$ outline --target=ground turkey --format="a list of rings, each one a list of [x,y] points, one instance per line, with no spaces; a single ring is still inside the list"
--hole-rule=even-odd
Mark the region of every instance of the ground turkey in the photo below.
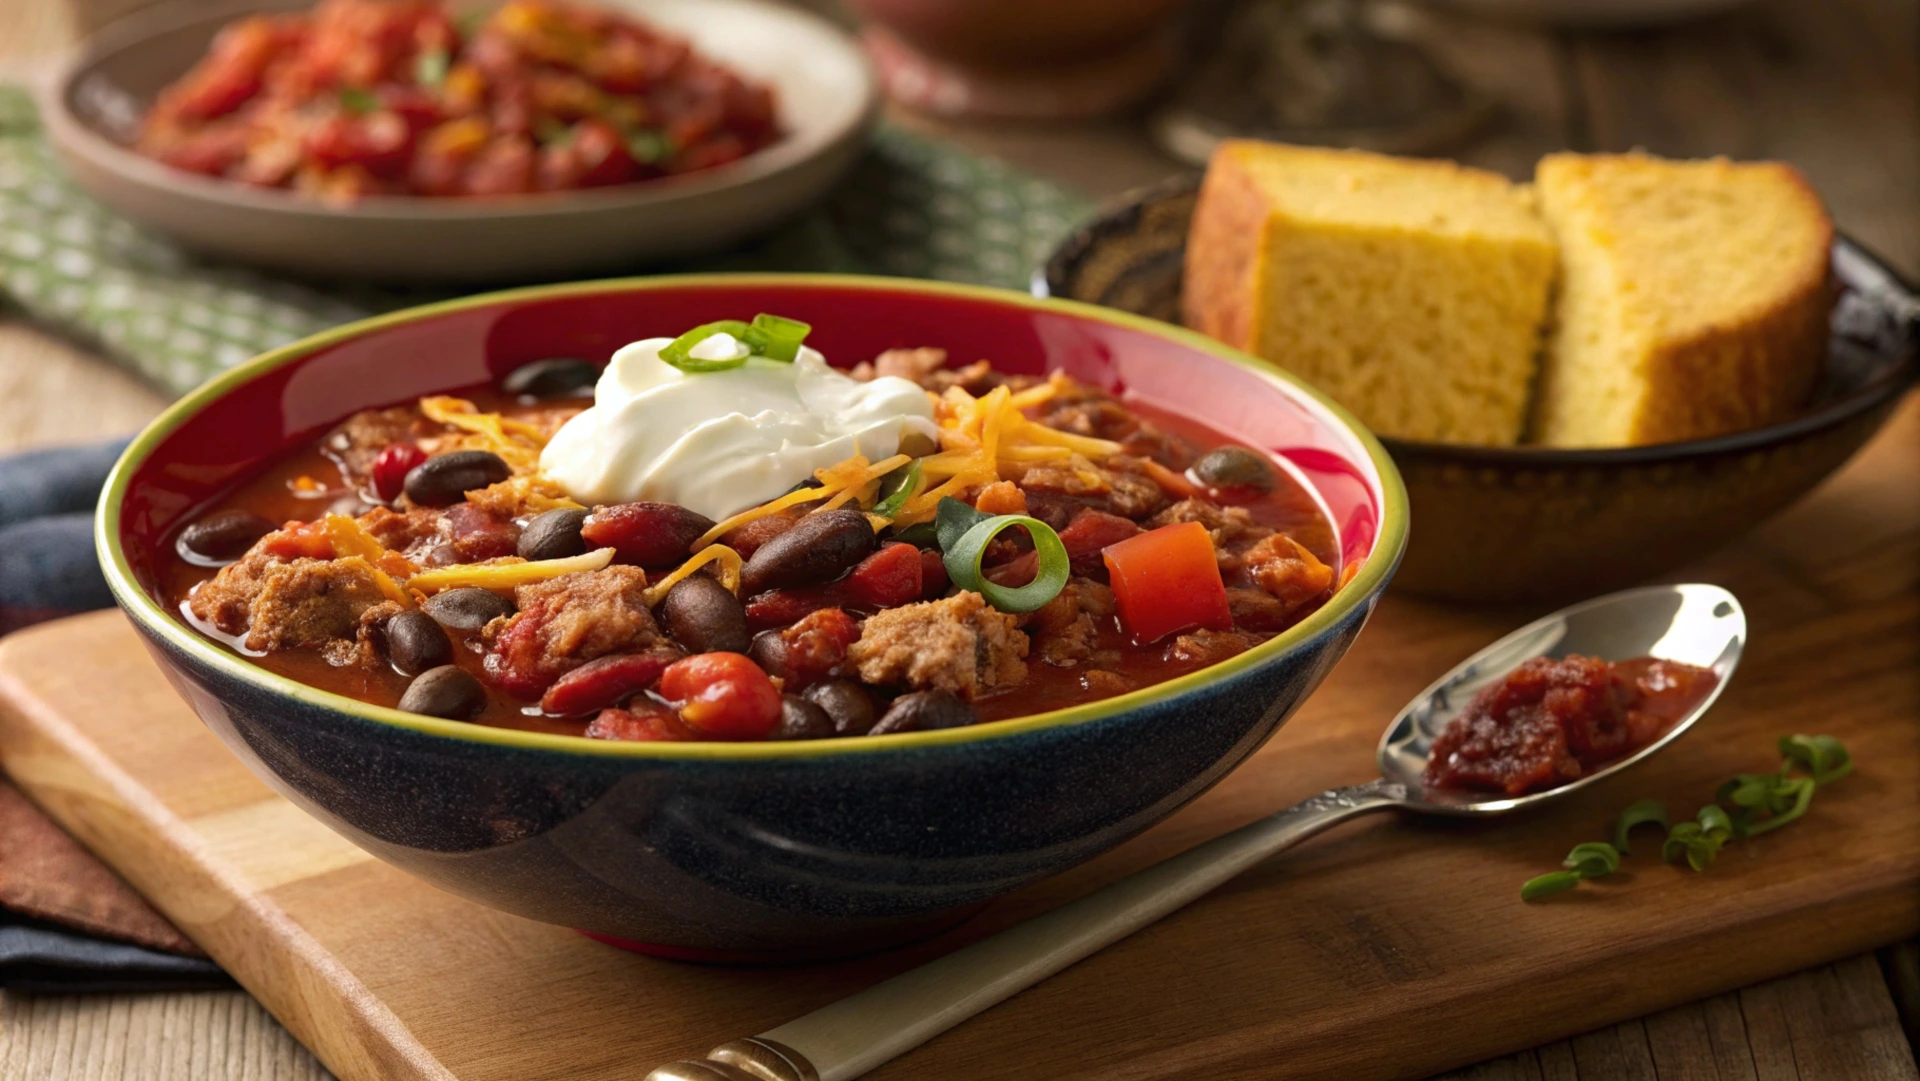
[[[515,595],[519,614],[494,621],[485,630],[493,645],[485,661],[487,671],[504,691],[524,699],[538,698],[561,674],[600,656],[641,651],[663,641],[645,602],[646,575],[639,568],[617,565],[594,571],[582,571],[519,587]]]
[[[877,613],[866,620],[860,638],[847,653],[863,681],[878,685],[905,685],[920,689],[944,689],[969,701],[995,688],[1017,683],[1027,676],[1028,637],[1017,628],[1015,618],[989,607],[979,593],[964,590],[946,599],[906,605]]]
[[[1097,651],[1099,627],[1103,621],[1110,621],[1115,611],[1115,597],[1107,585],[1085,579],[1075,579],[1050,601],[1032,614],[1026,627],[1033,641],[1033,654],[1045,663],[1058,667],[1075,667],[1093,660]]]
[[[1116,455],[1103,466],[1077,458],[1060,465],[1042,465],[1027,469],[1018,480],[1019,487],[1027,492],[1071,497],[1097,509],[1102,509],[1130,519],[1144,519],[1167,506],[1166,494],[1156,482],[1139,472],[1140,460]]]
[[[1187,522],[1199,522],[1209,531],[1223,576],[1232,576],[1245,567],[1244,553],[1249,546],[1271,535],[1273,530],[1254,522],[1249,511],[1242,507],[1222,506],[1203,499],[1186,499],[1178,502],[1162,511],[1148,523],[1149,529]]]
[[[1245,553],[1246,566],[1255,583],[1267,592],[1293,608],[1324,595],[1332,584],[1333,572],[1331,568],[1285,534],[1276,533],[1261,540]]]
[[[377,584],[373,567],[361,557],[326,560],[303,558],[283,562],[256,551],[198,588],[188,601],[192,614],[228,634],[246,634],[244,644],[249,650],[270,651],[301,648],[317,648],[329,663],[337,666],[370,663],[378,659],[372,640],[372,626],[398,609]]]

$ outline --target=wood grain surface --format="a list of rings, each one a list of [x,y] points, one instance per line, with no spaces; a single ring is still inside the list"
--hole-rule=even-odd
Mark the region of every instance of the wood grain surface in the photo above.
[[[1920,931],[1920,567],[1920,399],[1911,400],[1861,458],[1794,511],[1679,577],[1719,582],[1744,599],[1753,632],[1746,659],[1719,705],[1671,750],[1548,811],[1487,824],[1388,818],[1346,827],[1254,870],[1220,891],[875,1072],[874,1078],[975,1079],[981,1063],[1007,1064],[1006,1076],[1138,1078],[1406,1077],[1454,1067],[1859,953]],[[1325,787],[1365,780],[1383,719],[1452,662],[1534,613],[1467,610],[1390,596],[1344,662],[1280,735],[1216,788],[1154,830],[1085,866],[1010,895],[959,930],[923,946],[860,962],[783,970],[723,969],[640,958],[454,898],[375,861],[279,799],[220,747],[167,686],[118,613],[101,613],[25,631],[0,643],[0,765],[43,807],[125,875],[343,1077],[491,1081],[611,1078],[768,1027]],[[1579,841],[1603,836],[1617,809],[1643,794],[1694,807],[1725,777],[1770,766],[1779,734],[1824,731],[1847,740],[1861,769],[1823,794],[1804,823],[1731,848],[1707,875],[1662,865],[1643,854],[1621,875],[1544,905],[1520,903],[1516,888]],[[1741,994],[1738,1030],[1722,1007],[1576,1038],[1566,1047],[1580,1076],[1629,1077],[1701,1027],[1720,1069],[1744,1056],[1758,1078],[1789,1059],[1800,1076],[1899,1076],[1913,1064],[1885,1003],[1833,968],[1806,986]],[[1873,1041],[1829,1022],[1827,1002],[1847,1016],[1880,1011]]]
[[[1843,227],[1912,276],[1920,275],[1920,7],[1909,0],[1765,0],[1728,16],[1656,31],[1585,34],[1434,18],[1426,40],[1454,70],[1503,101],[1501,121],[1458,156],[1521,177],[1541,152],[1564,148],[1787,157],[1808,173]],[[1743,1078],[1900,1079],[1914,1076],[1888,990],[1907,1005],[1909,1039],[1920,1012],[1920,950],[1911,941],[1872,959],[1858,957],[1554,1043],[1450,1075],[1484,1079]],[[0,992],[0,1080],[103,1081],[125,1077],[156,1081],[325,1077],[325,1071],[243,991],[193,994],[33,998]],[[158,411],[164,398],[85,350],[0,315],[0,450],[126,433]],[[936,124],[897,118],[1104,196],[1155,179],[1176,168],[1124,121],[1072,127]],[[141,0],[0,0],[0,79],[32,78],[83,30],[140,4]],[[1582,1026],[1600,1025],[1600,1013],[1578,1010]],[[980,1076],[1024,1076],[1012,1067]],[[1920,439],[1908,438],[1907,453],[1920,453]]]

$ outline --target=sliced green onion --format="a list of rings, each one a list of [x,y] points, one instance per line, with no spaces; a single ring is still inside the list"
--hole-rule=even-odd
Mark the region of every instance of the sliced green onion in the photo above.
[[[962,501],[951,497],[943,497],[936,506],[936,543],[943,553],[952,551],[968,531],[993,517]]]
[[[1733,831],[1733,823],[1725,810],[1716,804],[1708,804],[1700,809],[1697,816],[1703,835],[1719,842],[1723,842],[1731,838]]]
[[[1597,878],[1612,874],[1619,869],[1620,855],[1613,845],[1603,842],[1588,842],[1576,845],[1562,863],[1564,867],[1573,871],[1583,878]]]
[[[937,547],[937,535],[934,523],[929,521],[922,521],[895,532],[894,539],[900,542],[908,543],[921,548]]]
[[[1070,577],[1070,558],[1057,533],[1043,522],[1025,515],[1001,515],[988,518],[967,530],[952,547],[943,549],[943,561],[950,579],[961,588],[978,592],[997,609],[1004,612],[1028,612],[1040,608],[1060,593]],[[1038,570],[1031,583],[1017,588],[1002,586],[987,579],[981,571],[981,562],[990,543],[999,533],[1014,527],[1025,528],[1031,537],[1038,560]]]
[[[812,329],[810,324],[767,313],[761,313],[755,316],[744,337],[754,352],[774,360],[791,363],[796,359],[799,348]]]
[[[705,373],[729,370],[742,366],[746,361],[748,353],[727,360],[708,360],[692,357],[691,352],[694,347],[716,334],[726,333],[738,339],[744,337],[748,325],[738,320],[722,320],[699,326],[682,334],[660,350],[661,360],[687,373]]]
[[[1846,775],[1852,771],[1850,752],[1838,739],[1827,735],[1809,736],[1796,734],[1782,738],[1778,744],[1781,754],[1791,764],[1798,764],[1811,774],[1816,784],[1823,785]]]
[[[342,108],[351,115],[356,116],[365,115],[376,111],[382,106],[378,96],[367,90],[355,87],[342,87],[339,92],[339,98]]]
[[[417,84],[426,87],[437,87],[443,84],[448,74],[450,59],[446,49],[434,48],[422,52],[416,57],[415,74]]]
[[[923,473],[921,461],[917,459],[883,476],[879,490],[879,500],[874,507],[872,513],[881,517],[891,518],[899,514],[908,500],[915,494],[920,484]]]
[[[1781,827],[1803,816],[1809,807],[1817,786],[1813,778],[1796,778],[1783,783],[1780,790],[1783,806],[1764,821],[1745,823],[1744,836],[1750,837],[1759,835]]]
[[[1523,901],[1534,901],[1558,893],[1575,888],[1581,880],[1581,875],[1573,871],[1558,871],[1539,876],[1524,883],[1521,889],[1521,897]]]
[[[1625,809],[1616,821],[1613,836],[1613,847],[1622,854],[1630,853],[1629,835],[1633,828],[1646,824],[1657,824],[1663,831],[1669,828],[1669,817],[1664,803],[1655,799],[1648,798],[1636,801]]]

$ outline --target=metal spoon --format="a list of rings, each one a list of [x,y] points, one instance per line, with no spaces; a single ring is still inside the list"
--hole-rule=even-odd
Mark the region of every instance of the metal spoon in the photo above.
[[[1714,585],[1690,584],[1628,590],[1576,604],[1526,626],[1472,656],[1410,702],[1388,727],[1378,747],[1379,780],[1330,790],[1094,891],[1090,894],[762,1034],[716,1047],[704,1061],[672,1063],[652,1071],[648,1081],[848,1081],[1197,899],[1256,864],[1340,822],[1366,813],[1394,808],[1430,814],[1472,816],[1501,814],[1549,802],[1640,762],[1681,736],[1715,701],[1737,667],[1746,637],[1745,615],[1734,595]],[[1616,661],[1647,655],[1711,668],[1718,677],[1712,692],[1657,741],[1595,773],[1554,789],[1514,798],[1485,793],[1425,791],[1421,780],[1433,739],[1478,691],[1532,657],[1571,652]]]

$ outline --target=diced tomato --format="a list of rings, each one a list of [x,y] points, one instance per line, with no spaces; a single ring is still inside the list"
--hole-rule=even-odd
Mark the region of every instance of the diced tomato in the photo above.
[[[239,108],[260,89],[266,69],[283,44],[272,19],[256,15],[229,25],[217,35],[206,57],[183,78],[163,93],[155,109],[159,115],[189,121],[205,120],[227,114]]]
[[[682,657],[677,651],[662,649],[643,653],[617,655],[598,658],[561,676],[541,698],[541,708],[547,713],[561,715],[583,715],[616,706],[623,700],[654,685],[668,666]]]
[[[224,175],[242,163],[249,153],[250,137],[244,122],[226,121],[189,133],[172,133],[163,138],[149,141],[145,148],[168,165],[191,172],[214,176]]]
[[[629,708],[611,708],[602,710],[582,733],[588,738],[638,742],[666,742],[698,740],[703,737],[682,722],[671,710],[651,701],[633,703]]]
[[[763,740],[779,721],[781,710],[781,694],[764,671],[742,654],[717,651],[686,658],[667,667],[659,682],[660,694],[676,703],[681,719],[710,738],[726,740]]]
[[[532,142],[523,136],[508,136],[493,140],[480,152],[468,167],[464,176],[462,189],[465,194],[483,196],[526,193],[535,190],[535,152]],[[495,123],[501,132],[513,130],[501,124],[496,113]]]
[[[922,599],[935,599],[943,596],[950,584],[942,555],[937,549],[929,548],[920,550],[922,577]]]
[[[1121,621],[1136,643],[1149,643],[1196,626],[1214,630],[1231,630],[1232,618],[1213,543],[1207,529],[1196,521],[1165,526],[1102,548],[1102,557],[1109,571]]]
[[[428,456],[418,445],[408,442],[393,443],[382,450],[371,468],[370,478],[374,492],[382,501],[393,502],[402,495],[405,477],[410,470],[426,461]]]
[[[336,553],[323,521],[309,522],[290,522],[281,530],[267,536],[260,543],[261,549],[277,558],[290,561],[301,558],[329,560],[336,558]]]
[[[404,172],[412,154],[413,132],[407,121],[394,111],[381,110],[362,116],[339,114],[320,122],[306,136],[304,147],[309,159],[326,169],[357,165],[374,176],[392,177]]]
[[[923,569],[919,548],[903,543],[889,543],[856,565],[841,584],[849,596],[859,603],[876,609],[899,606],[919,599],[923,588]]]
[[[783,643],[782,662],[787,691],[795,692],[833,674],[844,661],[848,650],[861,636],[859,625],[847,612],[839,608],[825,608],[813,612],[778,633]]]

